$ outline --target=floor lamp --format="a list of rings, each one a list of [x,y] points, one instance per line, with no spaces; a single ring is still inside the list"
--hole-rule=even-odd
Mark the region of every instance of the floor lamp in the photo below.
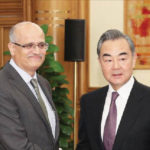
[[[77,69],[78,64],[76,63],[83,61],[84,61],[85,51],[85,20],[83,19],[66,19],[65,22],[65,51],[64,60],[66,61],[70,61],[74,62],[74,97],[73,101],[74,113],[74,150],[75,150],[77,142],[76,140],[76,136],[77,134],[75,130],[76,124],[76,116],[77,108],[76,110],[77,96],[77,83],[78,67]]]

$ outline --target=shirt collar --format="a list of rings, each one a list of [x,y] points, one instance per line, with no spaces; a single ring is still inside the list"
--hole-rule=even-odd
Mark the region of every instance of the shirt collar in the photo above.
[[[15,63],[13,59],[10,60],[10,65],[12,65],[22,78],[26,83],[29,83],[32,78],[33,78],[37,79],[37,75],[35,71],[35,73],[33,77],[32,77],[26,72],[22,69]]]

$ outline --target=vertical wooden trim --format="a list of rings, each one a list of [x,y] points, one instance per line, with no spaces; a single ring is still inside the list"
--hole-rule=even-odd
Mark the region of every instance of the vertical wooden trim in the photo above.
[[[3,57],[4,43],[4,27],[0,27],[0,35],[1,39],[0,37],[1,41],[0,48],[2,50],[0,54],[1,57],[0,58],[1,59],[0,63],[0,67],[2,67],[4,63],[3,62],[4,58]]]
[[[78,17],[81,19],[87,19],[87,18],[89,15],[89,0],[78,0],[78,9],[79,7],[78,13]]]
[[[32,0],[23,0],[22,5],[23,3],[23,20],[30,21],[32,20]]]

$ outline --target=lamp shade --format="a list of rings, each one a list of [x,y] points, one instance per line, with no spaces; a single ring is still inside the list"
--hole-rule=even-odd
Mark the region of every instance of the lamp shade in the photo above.
[[[65,61],[84,61],[85,55],[85,20],[83,19],[66,19],[65,22],[65,53],[64,57]]]

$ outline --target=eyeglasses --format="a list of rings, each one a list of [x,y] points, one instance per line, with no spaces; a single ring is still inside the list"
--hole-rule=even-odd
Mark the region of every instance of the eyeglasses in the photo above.
[[[39,49],[43,50],[47,50],[49,45],[48,43],[42,42],[36,43],[38,44],[33,43],[29,43],[22,45],[18,43],[12,42],[14,44],[23,48],[25,48],[29,50],[34,49],[37,45]]]

